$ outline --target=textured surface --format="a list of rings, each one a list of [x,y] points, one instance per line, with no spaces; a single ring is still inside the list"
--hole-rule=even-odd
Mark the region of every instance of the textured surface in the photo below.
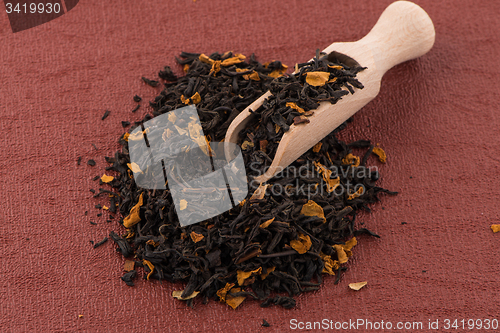
[[[429,13],[437,30],[434,48],[423,58],[397,66],[385,75],[379,96],[355,116],[353,124],[342,134],[346,140],[368,138],[381,144],[389,156],[387,165],[380,165],[383,187],[402,192],[396,197],[384,198],[371,215],[360,216],[360,221],[383,237],[379,239],[361,238],[348,269],[338,286],[329,277],[318,292],[301,295],[294,310],[278,308],[260,309],[258,302],[247,302],[235,311],[215,302],[189,309],[169,295],[183,286],[140,281],[131,289],[119,280],[123,261],[110,242],[94,251],[88,240],[98,241],[118,226],[96,217],[95,203],[88,189],[98,187],[90,180],[101,173],[105,165],[102,156],[116,151],[116,140],[122,132],[120,120],[139,120],[147,110],[143,107],[134,115],[132,96],[139,93],[146,101],[158,92],[142,83],[140,76],[152,77],[165,65],[174,65],[173,57],[183,50],[207,52],[233,50],[246,54],[254,51],[262,62],[274,57],[289,65],[310,59],[316,47],[321,49],[335,41],[353,41],[365,36],[390,1],[252,1],[230,2],[201,0],[151,1],[112,1],[82,0],[70,13],[35,28],[12,35],[4,12],[0,12],[0,126],[1,130],[0,169],[2,202],[0,212],[0,330],[15,332],[49,331],[86,332],[126,332],[287,331],[292,318],[302,321],[365,319],[373,321],[422,321],[427,328],[428,320],[494,318],[500,306],[498,287],[500,234],[493,234],[488,226],[499,222],[498,205],[500,173],[500,120],[498,79],[500,64],[500,1],[443,0],[439,2],[428,0],[415,1]],[[357,292],[348,289],[348,283],[367,280],[368,286]],[[95,168],[84,164],[90,158],[97,159]],[[112,112],[104,122],[100,118],[107,108]],[[268,328],[259,327],[264,317],[272,326]],[[77,156],[83,156],[81,167],[76,165]]]

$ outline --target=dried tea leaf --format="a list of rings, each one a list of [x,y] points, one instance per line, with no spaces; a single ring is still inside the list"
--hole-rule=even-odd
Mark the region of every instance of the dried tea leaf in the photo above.
[[[259,142],[260,150],[264,152],[266,152],[267,147],[268,143],[268,141],[266,140],[260,140]]]
[[[500,224],[495,224],[491,225],[491,228],[494,233],[500,232]]]
[[[302,116],[297,116],[293,118],[293,122],[295,126],[296,125],[304,123],[310,123],[310,120],[305,117],[306,116],[300,115]]]
[[[244,272],[246,271],[237,270],[237,277],[238,285],[243,286],[246,279],[250,278],[253,275],[260,275],[262,271],[262,269],[260,266],[259,268],[252,271]]]
[[[123,223],[124,227],[126,228],[130,228],[136,224],[141,220],[140,215],[139,217],[140,208],[143,204],[143,193],[141,193],[137,204],[131,208],[130,212],[128,216],[124,218]]]
[[[129,272],[135,269],[135,262],[131,260],[126,260],[124,264],[124,271]]]
[[[323,208],[315,202],[311,200],[310,200],[305,204],[304,204],[300,212],[300,214],[307,216],[315,216],[319,217],[323,219],[323,222],[327,222],[326,221],[324,214]]]
[[[351,163],[354,167],[358,167],[360,164],[360,158],[350,153],[349,153],[342,159],[342,163],[345,165],[351,165]]]
[[[307,72],[306,75],[306,81],[309,85],[316,86],[321,86],[325,85],[328,80],[329,80],[330,74],[329,72],[315,71],[317,72]]]
[[[312,243],[309,236],[301,233],[299,233],[299,237],[297,240],[293,240],[290,242],[290,246],[296,251],[300,254],[303,254],[307,252],[311,247]]]
[[[367,281],[363,281],[363,282],[354,283],[350,283],[349,286],[352,289],[357,291],[364,287],[366,284],[367,286]]]
[[[360,186],[357,191],[352,194],[349,195],[347,200],[352,200],[360,196],[364,193],[364,187],[362,186]]]
[[[224,302],[226,298],[226,296],[230,289],[234,287],[235,284],[234,283],[228,284],[230,283],[226,283],[225,287],[218,290],[217,293],[216,293],[220,300],[220,302]]]
[[[372,152],[378,156],[380,162],[385,163],[387,159],[386,153],[385,152],[382,148],[378,147],[374,147]]]
[[[247,298],[244,296],[238,296],[234,297],[229,294],[227,295],[226,296],[226,303],[234,309],[235,309]],[[237,293],[241,291],[241,289],[239,288],[234,288],[230,290],[230,293]]]
[[[145,259],[143,259],[143,264],[148,266],[150,270],[150,271],[147,276],[147,280],[149,280],[150,277],[153,273],[154,269],[154,265],[149,261]]]
[[[200,241],[204,238],[204,235],[196,233],[197,232],[193,231],[190,234],[191,238],[194,243],[196,243]]]
[[[101,177],[101,181],[104,183],[108,183],[114,180],[114,177],[113,176],[109,176],[105,174]]]
[[[286,107],[289,107],[296,110],[301,113],[303,113],[306,111],[303,108],[299,107],[296,103],[292,102],[287,102],[286,105]]]
[[[183,210],[187,208],[188,203],[185,199],[181,199],[179,205],[180,210]]]
[[[127,163],[127,165],[132,172],[137,173],[142,173],[144,172],[140,169],[139,165],[134,162],[130,163]]]
[[[267,185],[260,184],[258,188],[255,191],[250,198],[250,201],[255,200],[260,200],[264,198],[267,188],[271,185],[269,184],[265,184]]]
[[[275,217],[271,218],[273,219],[268,220],[265,222],[261,224],[260,225],[261,228],[267,228],[275,219]]]
[[[313,148],[313,152],[315,153],[318,153],[320,151],[322,146],[322,142],[317,143]]]
[[[320,252],[320,256],[324,263],[323,273],[327,273],[330,275],[335,275],[334,271],[338,269],[339,268],[339,264],[337,260],[332,260],[330,255],[327,255],[322,252]]]
[[[180,300],[187,300],[191,299],[195,297],[200,293],[199,291],[195,291],[190,295],[184,298],[181,297],[181,296],[184,291],[185,290],[180,290],[182,291],[173,291],[172,294],[173,297]]]
[[[267,268],[266,272],[261,274],[260,276],[261,280],[264,280],[268,275],[274,271],[275,271],[276,267],[272,266],[274,267]]]

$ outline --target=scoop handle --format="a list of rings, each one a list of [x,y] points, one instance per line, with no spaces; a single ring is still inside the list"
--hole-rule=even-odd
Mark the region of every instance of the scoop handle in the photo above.
[[[377,22],[370,32],[357,42],[364,45],[372,51],[373,59],[377,68],[382,76],[386,71],[400,63],[422,56],[432,48],[435,40],[435,31],[432,21],[426,12],[420,6],[408,1],[397,1],[388,6],[382,14]]]

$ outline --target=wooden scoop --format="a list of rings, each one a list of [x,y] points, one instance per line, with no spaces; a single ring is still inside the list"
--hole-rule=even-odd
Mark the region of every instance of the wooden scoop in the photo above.
[[[355,42],[333,43],[322,51],[327,54],[337,52],[352,58],[367,69],[357,74],[358,80],[364,85],[364,89],[356,89],[355,94],[345,96],[335,104],[327,102],[322,102],[309,119],[311,123],[305,124],[291,125],[289,130],[283,135],[272,163],[266,173],[254,179],[261,183],[267,181],[303,154],[369,102],[376,97],[380,89],[381,80],[386,71],[398,64],[421,56],[428,52],[433,46],[435,38],[434,27],[430,18],[422,8],[412,2],[404,1],[397,1],[388,6],[370,32],[363,38]],[[240,113],[231,123],[226,134],[225,142],[238,143],[238,134],[248,123],[252,117],[250,110],[257,110],[271,93],[267,92]],[[230,153],[226,150],[226,158],[231,158]]]

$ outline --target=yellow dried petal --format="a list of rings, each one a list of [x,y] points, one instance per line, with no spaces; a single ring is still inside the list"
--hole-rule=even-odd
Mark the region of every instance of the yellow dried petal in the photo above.
[[[197,104],[201,102],[201,97],[199,93],[197,91],[191,98],[191,99],[193,103],[193,104]]]
[[[129,134],[129,136],[127,136],[128,140],[127,141],[131,140],[134,141],[138,141],[143,140],[144,136],[144,134],[149,132],[149,129],[144,130],[146,131],[139,131],[134,134]]]
[[[358,167],[360,163],[360,158],[350,153],[349,153],[342,159],[342,163],[345,165],[350,165],[351,163],[354,167]]]
[[[352,289],[357,291],[364,287],[366,284],[367,286],[367,281],[363,281],[363,282],[354,283],[350,283],[349,286]]]
[[[255,191],[250,198],[250,201],[255,200],[260,200],[264,198],[267,188],[271,185],[269,184],[265,184],[267,185],[260,184],[258,188]]]
[[[139,215],[140,208],[143,204],[143,193],[141,193],[138,202],[135,206],[132,207],[128,216],[124,218],[123,223],[124,227],[126,228],[130,228],[142,220],[141,219]]]
[[[271,218],[273,219],[268,220],[265,222],[261,224],[260,225],[261,228],[267,228],[275,219],[275,217]]]
[[[331,246],[336,250],[339,264],[343,264],[347,262],[348,261],[348,257],[347,254],[346,254],[343,246],[339,244],[335,244],[335,245]]]
[[[227,294],[229,291],[235,284],[233,282],[232,284],[226,283],[225,287],[218,290],[216,294],[219,296],[220,300],[220,302],[224,302]]]
[[[335,261],[331,259],[331,256],[327,255],[322,252],[320,252],[320,256],[324,263],[323,273],[327,273],[330,275],[335,275],[335,272],[333,272],[339,268],[339,266],[338,262],[336,259]]]
[[[260,266],[259,268],[252,271],[244,272],[246,271],[237,270],[237,277],[238,285],[243,286],[246,279],[250,278],[253,275],[257,275],[261,274],[262,270],[262,269]]]
[[[322,142],[317,143],[313,148],[313,152],[315,153],[318,153],[320,150],[322,146]]]
[[[322,218],[324,223],[326,220],[324,214],[323,208],[315,202],[311,200],[310,200],[305,204],[304,204],[300,212],[300,214],[307,216],[316,216]]]
[[[190,66],[187,64],[186,64],[183,66],[183,70],[186,74],[189,70]]]
[[[124,264],[124,271],[129,272],[135,269],[135,262],[131,260],[126,260]]]
[[[179,134],[180,135],[185,135],[189,132],[187,130],[183,129],[176,125],[174,125],[174,126]]]
[[[339,185],[340,187],[340,179],[341,178],[337,177],[333,179],[331,177],[332,171],[326,168],[327,167],[318,162],[313,162],[316,168],[317,172],[321,174],[327,186],[327,192],[330,193],[334,191]]]
[[[179,206],[180,210],[183,210],[187,208],[188,203],[185,199],[181,199],[180,202]]]
[[[500,224],[495,224],[491,225],[491,228],[494,233],[500,232]]]
[[[104,183],[108,183],[114,180],[114,177],[113,176],[109,176],[105,174],[101,177],[101,181]]]
[[[221,69],[221,61],[215,61],[212,65],[209,75],[210,75],[214,74],[214,77],[216,73],[218,73]]]
[[[206,55],[205,54],[201,54],[199,57],[199,60],[204,63],[211,64],[215,63],[214,62],[214,60],[213,60]]]
[[[128,139],[130,135],[130,133],[126,132],[128,133],[125,133],[123,137],[124,141],[127,141],[128,143]]]
[[[248,75],[243,75],[249,78],[247,79],[250,79],[256,81],[260,81],[260,77],[258,73],[254,71],[252,73]]]
[[[175,113],[173,112],[169,112],[168,114],[168,118],[169,122],[173,123],[174,125],[177,119],[177,117]],[[184,96],[182,94],[181,99],[181,101]]]
[[[244,61],[240,58],[235,56],[236,57],[233,57],[223,60],[221,63],[222,66],[227,67],[233,65],[238,64]]]
[[[248,149],[248,147],[254,147],[254,143],[249,141],[244,141],[241,146],[241,149],[244,150]]]
[[[360,196],[364,193],[364,187],[362,186],[360,186],[357,191],[350,195],[349,195],[347,200],[352,200]]]
[[[317,71],[315,72],[307,72],[306,75],[306,81],[309,85],[316,86],[323,86],[329,79],[330,73],[328,72]]]
[[[374,147],[373,149],[373,153],[377,155],[379,157],[379,161],[383,163],[385,163],[387,159],[386,153],[385,152],[382,148],[378,147]]]
[[[102,208],[104,210],[109,210],[109,208],[108,207],[104,205]]]
[[[341,70],[343,69],[343,67],[338,65],[328,65],[329,68]]]
[[[173,297],[180,300],[187,300],[191,299],[195,297],[200,293],[199,291],[195,291],[190,295],[184,298],[181,297],[181,296],[184,291],[185,290],[180,290],[182,291],[173,291],[172,294]]]
[[[170,128],[166,128],[168,129],[165,129],[162,135],[162,138],[166,143],[168,139],[169,139],[173,132],[172,132]]]
[[[247,298],[244,296],[239,296],[235,297],[230,295],[226,295],[226,303],[234,309],[235,309]],[[241,291],[241,289],[239,288],[234,288],[230,290],[230,293],[236,293]]]
[[[187,100],[184,95],[180,95],[182,96],[180,98],[183,103],[186,104],[186,105],[190,103],[190,99],[188,98]]]
[[[297,240],[293,240],[290,242],[290,246],[300,254],[303,254],[307,252],[311,247],[312,243],[309,236],[301,233],[299,233],[299,237]]]
[[[143,264],[147,265],[149,267],[150,271],[147,276],[147,280],[149,280],[149,279],[152,274],[154,270],[154,265],[149,261],[145,259],[143,259]]]
[[[260,276],[261,280],[264,280],[271,272],[275,271],[276,267],[271,267],[267,269],[266,272],[261,274]]]
[[[303,108],[299,107],[296,103],[292,102],[287,102],[286,105],[286,107],[289,107],[296,110],[301,113],[303,113],[306,111]]]
[[[144,172],[140,169],[139,165],[134,162],[130,163],[127,163],[127,165],[132,172],[137,173],[142,173]]]
[[[192,231],[190,234],[191,238],[194,243],[196,243],[200,241],[204,238],[204,235],[196,233],[197,232]]]

